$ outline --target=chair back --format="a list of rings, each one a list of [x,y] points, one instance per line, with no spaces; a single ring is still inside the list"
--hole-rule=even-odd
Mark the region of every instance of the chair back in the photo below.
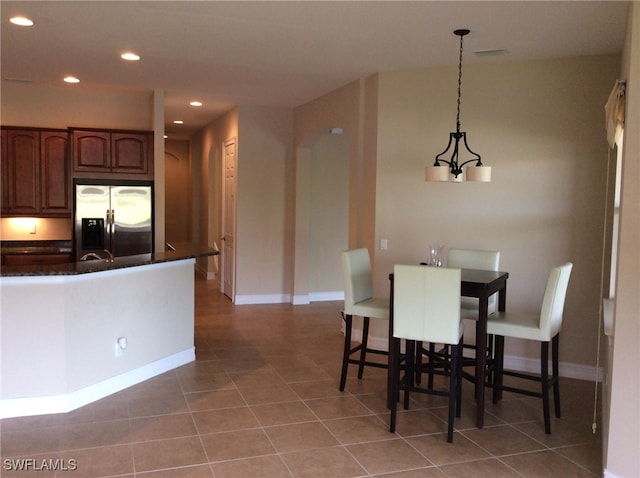
[[[461,270],[454,268],[416,266],[410,265],[395,265],[394,270],[393,322],[393,337],[404,339],[456,345],[462,336],[463,327],[460,316],[461,280]]]
[[[553,268],[549,275],[542,304],[540,319],[540,328],[543,333],[543,339],[549,341],[560,331],[562,322],[564,305],[569,281],[573,265],[572,263],[567,263],[561,266]]]
[[[497,271],[499,270],[500,251],[493,251],[466,249],[457,249],[453,248],[448,250],[447,259],[447,267],[458,268]],[[478,299],[463,297],[461,303],[463,308],[477,310],[478,308]],[[488,299],[488,315],[496,311],[496,299],[495,294]]]
[[[344,282],[344,314],[353,314],[353,306],[358,303],[373,297],[372,277],[370,259],[368,249],[364,248],[350,250],[341,252],[341,258]]]

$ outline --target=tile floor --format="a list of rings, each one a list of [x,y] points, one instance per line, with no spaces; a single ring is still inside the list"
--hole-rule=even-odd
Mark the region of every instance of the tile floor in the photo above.
[[[302,477],[323,478],[360,477],[593,477],[602,475],[601,442],[592,432],[593,384],[574,380],[562,380],[563,418],[552,422],[552,435],[544,436],[539,400],[507,394],[499,405],[488,404],[485,429],[473,427],[474,406],[471,383],[464,382],[463,416],[457,420],[453,445],[446,442],[446,398],[418,395],[409,409],[398,414],[397,434],[389,434],[385,403],[386,371],[368,369],[360,382],[350,373],[345,393],[337,391],[342,345],[340,303],[332,302],[293,307],[289,305],[235,306],[218,294],[212,283],[196,280],[196,361],[67,414],[7,419],[0,422],[2,477],[67,477],[214,478]],[[47,462],[59,471],[9,471],[13,459],[32,458],[41,469]]]

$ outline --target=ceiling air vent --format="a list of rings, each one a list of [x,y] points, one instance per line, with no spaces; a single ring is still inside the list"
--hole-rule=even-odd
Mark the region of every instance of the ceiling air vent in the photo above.
[[[490,49],[486,50],[482,50],[474,51],[474,54],[481,57],[494,56],[496,56],[508,54],[508,50],[506,49]]]

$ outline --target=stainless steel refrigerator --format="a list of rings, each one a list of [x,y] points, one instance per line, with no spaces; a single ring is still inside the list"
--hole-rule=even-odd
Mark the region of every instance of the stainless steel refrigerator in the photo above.
[[[149,253],[153,252],[153,188],[151,183],[136,183],[100,184],[75,183],[74,208],[75,212],[74,241],[75,256],[77,261],[98,256],[105,259],[109,251],[114,257]]]

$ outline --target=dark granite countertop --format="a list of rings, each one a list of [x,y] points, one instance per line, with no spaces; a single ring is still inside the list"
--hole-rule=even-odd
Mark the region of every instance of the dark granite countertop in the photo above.
[[[93,260],[51,265],[36,265],[2,266],[0,270],[0,277],[14,277],[75,275],[96,272],[126,268],[200,257],[218,255],[219,252],[209,247],[186,243],[182,244],[173,244],[175,251],[162,251],[146,254],[118,257],[111,263],[104,260]]]

